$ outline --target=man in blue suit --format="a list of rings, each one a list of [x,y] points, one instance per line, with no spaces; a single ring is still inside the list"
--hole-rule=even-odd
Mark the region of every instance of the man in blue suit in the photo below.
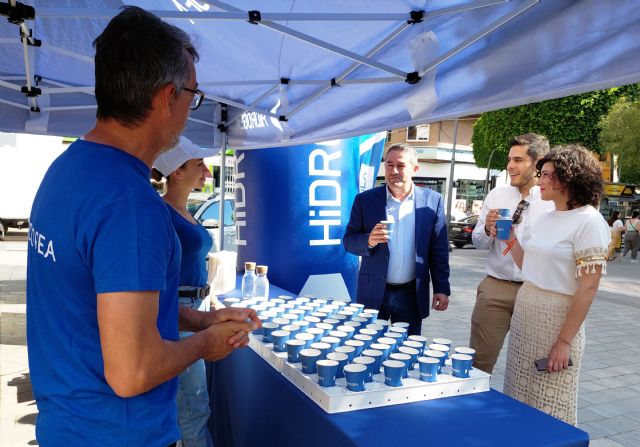
[[[379,319],[391,319],[392,323],[400,321],[409,323],[409,334],[421,334],[421,321],[429,315],[430,293],[429,286],[432,281],[434,295],[432,308],[441,311],[447,310],[450,295],[448,251],[449,247],[442,195],[435,191],[415,186],[411,178],[419,169],[415,148],[407,144],[395,144],[388,149],[384,161],[386,186],[377,187],[359,194],[355,198],[343,242],[346,250],[362,258],[357,287],[357,301],[368,307],[380,310]]]

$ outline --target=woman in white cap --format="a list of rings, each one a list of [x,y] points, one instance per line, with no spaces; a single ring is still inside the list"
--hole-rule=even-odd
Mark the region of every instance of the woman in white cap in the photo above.
[[[182,253],[180,273],[179,303],[181,307],[180,313],[187,312],[191,309],[202,311],[209,311],[210,305],[208,294],[206,259],[213,242],[209,234],[189,213],[186,208],[187,200],[190,192],[203,187],[208,170],[202,158],[215,155],[215,151],[201,148],[182,136],[177,145],[157,158],[154,164],[153,175],[157,181],[159,175],[166,178],[166,192],[163,197],[171,214],[172,221],[182,247]],[[177,397],[178,421],[182,436],[182,447],[212,447],[213,441],[207,427],[210,412],[204,360],[200,359],[179,375]],[[190,332],[180,332],[181,339],[193,334]]]

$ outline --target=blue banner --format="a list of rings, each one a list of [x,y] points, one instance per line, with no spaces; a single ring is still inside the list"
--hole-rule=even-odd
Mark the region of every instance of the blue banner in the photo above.
[[[238,270],[243,271],[246,260],[269,266],[268,279],[280,287],[298,293],[344,299],[355,296],[358,267],[358,258],[347,255],[342,245],[342,240],[354,197],[361,189],[361,165],[368,172],[364,177],[369,188],[373,185],[385,138],[377,134],[305,145],[244,151],[236,151],[235,218],[237,230]]]

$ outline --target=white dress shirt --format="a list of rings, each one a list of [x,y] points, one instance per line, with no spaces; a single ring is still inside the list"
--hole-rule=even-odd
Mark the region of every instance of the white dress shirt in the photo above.
[[[394,221],[393,227],[388,244],[390,253],[387,276],[387,283],[401,284],[409,282],[415,278],[415,262],[416,258],[415,237],[415,186],[412,185],[410,194],[401,201],[393,197],[387,187],[386,217],[388,221]]]
[[[522,282],[521,270],[515,265],[511,253],[503,256],[502,251],[506,248],[506,243],[489,236],[485,233],[485,225],[486,217],[490,209],[501,208],[509,208],[511,216],[515,211],[518,204],[523,198],[517,187],[511,186],[499,186],[490,191],[485,200],[479,216],[477,224],[472,234],[472,240],[475,248],[489,248],[486,264],[486,271],[488,275],[499,279]],[[552,201],[543,201],[540,197],[540,190],[538,186],[533,186],[530,191],[529,195],[525,198],[530,204],[523,214],[521,222],[515,232],[519,242],[526,243],[531,235],[531,229],[539,216],[555,208]]]

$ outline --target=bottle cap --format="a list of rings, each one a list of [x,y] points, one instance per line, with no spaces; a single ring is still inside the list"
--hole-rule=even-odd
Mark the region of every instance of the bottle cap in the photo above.
[[[256,263],[254,262],[245,262],[245,270],[254,271],[256,267]]]
[[[259,274],[266,274],[268,271],[268,266],[264,265],[258,265],[256,268],[256,272]]]

